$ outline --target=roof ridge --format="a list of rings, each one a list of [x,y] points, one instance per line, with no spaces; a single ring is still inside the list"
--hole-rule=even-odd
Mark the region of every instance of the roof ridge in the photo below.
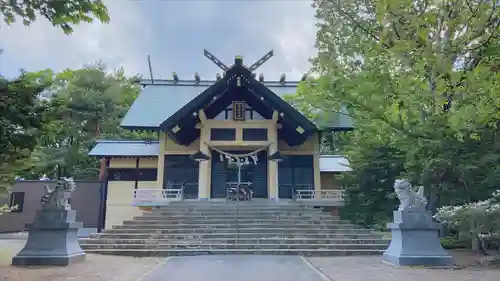
[[[217,82],[217,80],[202,80],[198,81],[189,79],[190,80],[184,80],[164,79],[142,79],[137,81],[140,85],[144,86],[148,86],[152,85],[157,86],[210,86]],[[296,87],[302,82],[298,80],[296,81],[287,81],[283,82],[271,80],[272,81],[265,81],[261,83],[268,87]]]
[[[324,154],[320,154],[320,157],[327,158],[347,158],[347,156],[343,155],[334,155]]]
[[[102,140],[96,140],[97,143],[149,143],[159,143],[159,141],[157,140],[139,139],[128,139],[112,140],[108,140],[104,139]]]

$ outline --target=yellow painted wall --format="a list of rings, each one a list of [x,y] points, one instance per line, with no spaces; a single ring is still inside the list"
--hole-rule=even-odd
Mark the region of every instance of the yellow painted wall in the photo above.
[[[134,189],[135,191],[135,182],[131,181],[108,181],[108,188],[106,206],[106,210],[105,229],[110,229],[114,225],[120,225],[125,220],[131,220],[135,216],[139,216],[142,212],[136,207],[131,205]]]
[[[165,157],[166,139],[166,134],[162,132],[159,133],[159,138],[160,152],[158,156],[157,163],[157,181],[156,188],[162,189],[163,188],[164,176],[164,161]]]
[[[266,145],[270,145],[269,150],[272,153],[278,150],[285,155],[313,155],[314,173],[314,184],[316,190],[320,190],[322,183],[319,170],[319,145],[316,134],[308,138],[302,145],[291,147],[281,140],[277,140],[277,133],[280,125],[276,123],[277,116],[270,120],[251,120],[241,121],[208,119],[197,125],[200,130],[201,137],[190,145],[186,146],[178,145],[165,133],[160,134],[160,153],[157,163],[158,171],[157,188],[163,186],[164,176],[163,166],[164,160],[164,155],[180,155],[193,154],[200,150],[209,155],[210,152],[205,144],[205,142],[225,150],[227,149],[240,150],[255,149]],[[199,198],[210,198],[211,166],[211,160],[200,162],[199,177]],[[210,141],[210,132],[212,128],[236,128],[236,141]],[[266,128],[268,131],[268,141],[242,141],[242,132],[244,128]],[[277,188],[277,163],[271,161],[268,166],[268,182],[269,194],[272,198],[277,197],[278,193]],[[146,184],[143,186],[152,186]]]
[[[316,152],[317,148],[317,134],[310,136],[304,143],[298,146],[289,147],[283,140],[279,140],[278,143],[278,148],[283,154],[292,155],[310,155]]]
[[[340,184],[337,182],[335,178],[336,174],[331,172],[321,172],[321,186],[323,190],[340,190],[341,188]]]
[[[109,162],[109,167],[112,168],[135,168],[136,166],[136,159],[134,158],[111,158]]]
[[[164,153],[166,154],[175,155],[188,154],[192,154],[196,153],[199,149],[199,144],[200,146],[199,140],[194,141],[191,145],[187,146],[180,145],[175,143],[166,133],[163,133],[164,137],[160,139],[160,147],[163,140],[165,142]]]
[[[137,207],[131,205],[135,188],[135,181],[109,181],[106,205],[106,212],[105,229],[110,229],[114,225],[120,225],[125,220],[131,220],[134,216],[138,216],[142,214],[142,211]],[[136,168],[137,162],[136,158],[111,158],[109,165],[110,168]],[[158,164],[158,158],[151,158],[141,157],[139,160],[139,168],[157,168]],[[140,181],[136,183],[138,188],[147,189],[153,189],[158,187],[157,181]]]
[[[109,167],[112,168],[136,168],[137,162],[137,158],[111,158],[110,161]],[[140,157],[139,160],[139,167],[142,168],[157,168],[158,162],[158,158],[156,157]]]
[[[272,120],[249,120],[243,121],[223,120],[219,120],[209,119],[202,124],[198,124],[197,127],[202,128],[200,127],[208,128],[208,134],[212,128],[235,128],[236,132],[236,141],[211,141],[216,145],[253,145],[257,143],[262,143],[259,145],[264,145],[269,142],[253,141],[243,141],[243,128],[265,128],[269,131],[274,130],[275,132],[277,126],[276,121]]]
[[[138,189],[156,189],[157,187],[157,181],[138,181]]]
[[[139,168],[157,168],[158,164],[158,157],[153,157],[155,158],[139,158]]]
[[[254,150],[269,145],[269,152],[274,153],[277,149],[278,142],[277,139],[277,112],[275,118],[268,120],[248,120],[244,121],[224,120],[213,120],[215,119],[204,120],[202,124],[198,124],[201,134],[202,143],[200,143],[200,149],[205,153],[209,153],[208,149],[203,142],[206,142],[221,149],[244,150]],[[210,180],[211,168],[210,161],[205,161],[200,163],[200,176],[199,193],[199,198],[210,198]],[[270,161],[268,164],[268,193],[270,198],[278,198],[277,181],[277,163]],[[233,128],[236,130],[235,135],[235,141],[209,141],[210,137],[210,131],[214,128]],[[243,128],[265,128],[268,132],[268,141],[243,141]]]

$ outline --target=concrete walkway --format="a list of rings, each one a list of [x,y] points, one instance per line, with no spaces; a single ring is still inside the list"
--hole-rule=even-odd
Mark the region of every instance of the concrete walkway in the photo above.
[[[217,256],[208,256],[172,257],[167,259],[156,268],[137,281],[219,281],[223,280],[240,281],[280,281],[284,280],[289,281],[328,281],[305,260],[299,256],[273,256],[235,255]]]

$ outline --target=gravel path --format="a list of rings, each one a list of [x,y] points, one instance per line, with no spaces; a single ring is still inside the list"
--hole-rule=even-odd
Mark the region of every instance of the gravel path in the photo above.
[[[413,268],[398,268],[382,263],[379,256],[359,257],[343,257],[307,258],[310,263],[333,281],[399,281],[403,280],[408,281],[496,281],[500,280],[500,270],[481,267],[477,266],[477,256],[464,252],[454,252],[452,253],[458,265],[466,267],[461,269],[435,269]]]
[[[23,268],[10,266],[11,258],[24,246],[25,240],[19,239],[0,239],[0,281],[35,281],[39,280],[58,281],[132,281],[136,280],[147,281],[167,281],[188,280],[192,281],[201,280],[206,281],[217,280],[253,280],[266,281],[270,280],[307,281],[323,280],[321,275],[310,266],[311,265],[328,277],[330,281],[487,281],[500,281],[500,269],[490,269],[478,266],[477,262],[479,257],[464,251],[451,252],[458,264],[465,268],[456,270],[444,269],[396,268],[381,262],[380,256],[360,257],[323,257],[302,259],[296,256],[211,256],[160,258],[140,258],[98,255],[87,255],[87,261],[80,263],[76,263],[67,267],[35,267]]]
[[[26,268],[10,266],[12,256],[14,255],[24,246],[25,240],[0,240],[0,281],[36,281],[40,280],[55,281],[133,281],[138,279],[153,268],[164,259],[152,258],[141,258],[95,255],[87,255],[86,262],[76,263],[66,267],[30,267]]]

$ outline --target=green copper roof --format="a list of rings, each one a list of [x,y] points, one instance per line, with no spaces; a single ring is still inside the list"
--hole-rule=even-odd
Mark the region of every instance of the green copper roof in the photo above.
[[[121,126],[127,128],[156,128],[164,121],[203,91],[208,88],[207,86],[189,85],[146,85],[143,89],[121,122]]]
[[[216,81],[200,81],[198,84],[193,81],[179,81],[175,83],[169,80],[157,81],[153,84],[150,83],[144,86],[141,92],[121,122],[121,127],[132,129],[154,129],[159,127],[167,119],[214,83]],[[314,123],[321,128],[348,128],[352,127],[352,121],[346,115],[332,114],[331,118],[322,118]],[[265,86],[282,98],[286,95],[295,94],[297,88],[298,82],[286,82],[283,84],[277,82],[264,82]]]
[[[317,125],[319,129],[327,128],[334,129],[349,129],[354,127],[352,119],[348,114],[348,110],[343,106],[339,112],[335,112],[325,113],[317,116],[313,122]]]
[[[132,140],[98,140],[95,145],[88,154],[89,156],[100,157],[113,157],[111,156],[120,157],[135,157],[158,156],[160,149],[158,141]]]

